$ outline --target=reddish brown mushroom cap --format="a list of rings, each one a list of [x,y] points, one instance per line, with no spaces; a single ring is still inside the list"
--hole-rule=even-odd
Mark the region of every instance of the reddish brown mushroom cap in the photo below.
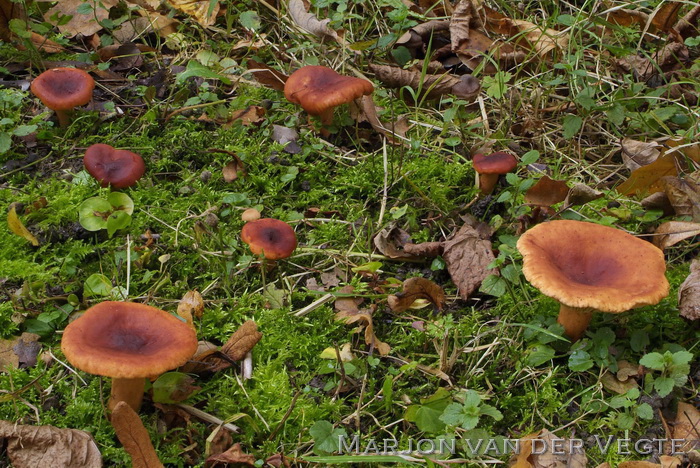
[[[502,175],[510,172],[517,167],[517,160],[515,156],[509,153],[503,152],[496,152],[487,156],[482,154],[477,154],[473,156],[473,166],[476,171],[481,174],[497,174]]]
[[[293,228],[285,222],[276,219],[268,218],[264,218],[246,223],[243,227],[241,234],[241,238],[250,248],[253,253],[259,256],[264,255],[266,259],[275,260],[286,258],[291,256],[297,245],[297,240]]]
[[[145,171],[145,165],[141,156],[135,153],[125,150],[118,150],[107,144],[94,144],[87,149],[84,158],[84,164],[87,171],[105,187],[110,185],[114,188],[119,189],[126,188],[134,185],[143,175]]]
[[[371,94],[374,89],[372,83],[365,79],[343,76],[331,69],[323,66],[305,66],[294,72],[285,83],[284,92],[285,96],[290,102],[301,105],[308,114],[315,115],[321,115],[338,105],[350,102],[362,96]]]
[[[523,234],[518,241],[517,247],[523,256],[523,272],[528,281],[546,295],[554,298],[564,305],[575,308],[592,308],[603,312],[618,313],[641,306],[655,304],[669,294],[669,284],[664,274],[666,266],[662,251],[653,245],[618,229],[591,223],[568,220],[558,220],[537,225]]]
[[[157,308],[137,303],[106,301],[91,307],[80,317],[67,326],[61,339],[61,349],[70,363],[88,373],[122,379],[141,378],[157,375],[183,365],[197,350],[198,343],[194,329],[174,316]]]
[[[87,104],[92,98],[95,83],[92,77],[86,72],[82,70],[73,68],[54,68],[44,72],[32,81],[31,86],[31,91],[35,95],[49,108],[56,111],[65,111],[70,110],[77,106],[81,106]]]

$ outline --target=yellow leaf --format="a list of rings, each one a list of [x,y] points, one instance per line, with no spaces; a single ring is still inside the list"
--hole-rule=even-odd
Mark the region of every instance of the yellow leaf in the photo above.
[[[7,216],[7,221],[9,228],[13,233],[18,235],[24,238],[28,241],[34,246],[39,246],[39,242],[26,228],[18,216],[15,209],[15,205],[14,202],[11,206]]]
[[[169,0],[169,2],[173,7],[196,19],[199,24],[205,27],[212,25],[215,21],[218,12],[220,7],[218,2],[215,3],[213,8],[210,12],[210,0]]]

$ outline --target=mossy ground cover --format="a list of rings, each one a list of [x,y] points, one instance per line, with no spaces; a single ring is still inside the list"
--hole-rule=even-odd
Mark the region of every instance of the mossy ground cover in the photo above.
[[[246,79],[227,84],[200,70],[235,78],[243,75],[248,57],[288,73],[307,63],[366,70],[367,63],[391,60],[391,44],[402,32],[428,18],[398,2],[342,2],[313,2],[319,14],[332,12],[334,28],[345,27],[348,43],[380,39],[363,56],[303,34],[259,3],[231,4],[216,24],[249,26],[207,30],[188,19],[179,25],[179,49],[152,32],[137,40],[158,50],[143,54],[143,64],[124,73],[119,89],[106,81],[96,92],[99,110],[80,110],[69,129],[58,128],[54,116],[30,93],[12,85],[0,89],[4,131],[31,125],[30,137],[16,131],[0,157],[0,210],[7,213],[12,205],[40,245],[35,246],[5,228],[0,246],[0,338],[10,339],[27,331],[41,334],[42,356],[34,366],[0,372],[0,420],[86,430],[93,435],[108,466],[128,466],[129,458],[118,442],[105,410],[110,380],[75,371],[60,352],[61,330],[82,310],[123,290],[129,298],[173,312],[186,291],[201,291],[206,311],[195,322],[198,338],[222,345],[245,320],[255,320],[264,338],[255,346],[253,379],[243,381],[237,368],[193,377],[199,389],[182,402],[241,427],[232,437],[263,466],[269,456],[281,452],[296,465],[305,457],[338,455],[337,434],[358,435],[361,448],[374,440],[396,439],[399,449],[418,439],[455,439],[456,453],[426,456],[472,466],[508,459],[509,455],[471,452],[476,440],[516,439],[544,428],[568,438],[585,440],[590,466],[659,455],[598,450],[592,437],[664,438],[661,414],[672,417],[677,401],[697,402],[697,360],[667,393],[654,386],[662,372],[649,370],[637,377],[640,391],[621,396],[600,382],[624,361],[636,364],[652,352],[697,353],[697,326],[679,317],[677,295],[697,249],[693,238],[666,250],[670,295],[659,303],[619,315],[596,314],[584,340],[571,344],[556,323],[558,304],[529,285],[521,273],[522,259],[514,245],[532,208],[524,205],[524,193],[542,175],[524,163],[488,197],[479,197],[470,160],[473,148],[509,149],[546,167],[553,178],[598,188],[605,196],[574,209],[563,209],[553,217],[591,221],[646,235],[664,220],[662,214],[613,189],[627,177],[618,146],[622,137],[644,140],[666,136],[695,142],[698,111],[683,98],[664,93],[671,84],[639,82],[632,72],[614,72],[613,60],[633,52],[650,56],[664,45],[664,38],[641,44],[638,27],[618,26],[604,39],[591,32],[602,10],[590,1],[573,5],[556,2],[492,3],[507,16],[569,31],[570,41],[558,60],[490,75],[476,71],[484,90],[477,105],[449,96],[416,104],[375,82],[379,116],[385,123],[403,116],[411,123],[406,144],[391,144],[344,108],[336,110],[333,133],[324,139],[302,111],[277,92]],[[461,300],[441,258],[415,262],[395,261],[377,252],[371,239],[391,222],[408,232],[414,242],[440,241],[464,223],[465,214],[489,224],[501,278],[494,288]],[[98,142],[142,154],[148,170],[137,186],[123,190],[135,203],[130,225],[113,233],[86,231],[79,222],[78,209],[86,199],[109,194],[82,169],[84,149]],[[148,396],[140,414],[163,463],[169,466],[203,466],[214,424],[155,405]],[[253,207],[293,226],[300,242],[295,254],[262,274],[263,265],[240,239],[242,210]],[[97,67],[97,58],[41,21],[42,7],[29,5],[30,22],[69,49],[53,55],[0,43],[0,67],[6,81],[35,77],[44,61],[76,60]],[[365,343],[365,334],[334,318],[333,300],[298,316],[294,313],[329,293],[339,297],[346,284],[373,310],[374,333],[392,349],[386,357]],[[443,286],[449,301],[442,312],[427,308],[396,314],[387,306],[388,284],[419,276]],[[250,106],[262,106],[265,117],[250,126],[239,120],[223,125],[212,120]],[[273,124],[297,129],[300,151],[291,154],[273,140]],[[235,181],[225,182],[221,169],[231,161],[234,152],[246,168]],[[355,357],[342,365],[323,352],[350,343]],[[102,274],[114,290],[90,295],[85,281]],[[696,43],[691,41],[686,84],[696,90]],[[268,37],[263,47],[235,49],[230,44],[264,34]],[[201,66],[190,79],[178,79],[186,66],[193,61]],[[112,15],[134,15],[123,4]],[[169,76],[150,82],[159,70],[169,70]],[[104,41],[111,35],[109,26],[100,33]],[[639,6],[652,12],[656,1]],[[588,54],[604,47],[608,54]]]

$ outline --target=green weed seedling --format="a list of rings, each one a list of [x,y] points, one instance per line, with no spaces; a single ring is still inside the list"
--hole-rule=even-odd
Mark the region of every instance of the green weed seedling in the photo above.
[[[134,208],[134,203],[128,195],[118,192],[112,192],[106,198],[96,197],[92,197],[84,201],[79,208],[79,222],[87,231],[98,231],[106,228],[110,239],[117,230],[128,227],[131,223],[131,218]]]

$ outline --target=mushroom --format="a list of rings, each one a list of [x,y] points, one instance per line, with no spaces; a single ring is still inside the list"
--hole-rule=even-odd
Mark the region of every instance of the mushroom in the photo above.
[[[566,334],[574,342],[582,337],[589,324],[594,310],[610,313],[620,313],[636,307],[656,304],[669,294],[669,284],[664,274],[666,267],[662,251],[650,243],[635,237],[621,230],[593,223],[569,220],[557,220],[538,225],[525,232],[517,242],[517,247],[523,256],[523,272],[527,280],[544,294],[558,300],[561,305],[558,321],[564,328]]]
[[[141,156],[135,153],[125,150],[118,150],[111,146],[106,144],[94,144],[87,149],[83,159],[86,170],[105,187],[110,185],[114,188],[119,189],[126,188],[134,185],[143,175],[145,171],[145,165]]]
[[[241,234],[241,238],[245,243],[249,245],[250,249],[255,255],[262,256],[268,260],[274,260],[283,259],[291,256],[297,245],[297,240],[293,228],[288,224],[280,220],[269,218],[263,218],[246,223],[243,227]]]
[[[195,331],[186,323],[158,308],[136,303],[106,301],[89,308],[84,314],[66,327],[61,340],[61,348],[68,361],[79,369],[92,374],[112,377],[112,387],[109,405],[110,410],[120,401],[124,401],[138,412],[143,397],[145,378],[158,375],[184,364],[196,351],[198,344]]]
[[[478,183],[479,189],[483,195],[489,195],[495,189],[499,176],[510,172],[516,168],[517,164],[517,160],[515,156],[506,152],[496,152],[487,156],[480,154],[475,154],[472,160],[475,171],[479,174],[478,179]]]
[[[304,110],[310,115],[319,116],[323,125],[331,125],[333,117],[333,108],[372,93],[374,89],[373,85],[368,80],[340,75],[332,69],[322,66],[305,66],[295,71],[287,80],[284,87],[284,95],[290,102],[301,105]]]
[[[67,127],[70,122],[70,113],[77,106],[88,104],[92,98],[95,83],[92,77],[83,70],[72,68],[62,67],[47,70],[34,79],[31,84],[31,91],[36,96],[49,108],[55,111],[61,127]]]

